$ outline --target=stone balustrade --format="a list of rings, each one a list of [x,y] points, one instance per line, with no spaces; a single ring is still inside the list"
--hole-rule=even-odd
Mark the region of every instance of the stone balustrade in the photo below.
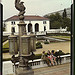
[[[2,67],[3,71],[2,69],[3,73],[2,71],[3,75],[12,74],[16,75],[14,74],[15,70],[15,67],[16,69],[17,68],[19,63],[17,61],[16,66],[16,67],[14,65],[11,61],[4,61],[3,64],[3,69]],[[34,60],[33,61],[31,60],[29,61],[29,65],[30,65],[32,69],[33,69],[44,67],[48,67],[47,66],[46,62],[43,62],[42,59],[38,59]],[[62,64],[71,62],[71,58],[70,60],[71,57],[69,53],[68,55],[64,55],[60,56],[62,58],[61,63]],[[60,63],[59,62],[59,64],[60,64]]]
[[[45,63],[47,62],[45,62],[41,59],[38,59],[34,60],[33,61],[31,60],[29,61],[29,65],[30,65],[32,69],[44,67],[49,66]],[[62,64],[70,62],[70,57],[71,59],[70,54],[67,55],[63,55],[59,57],[61,57],[61,64]],[[16,68],[17,68],[19,63],[16,63]],[[58,64],[60,64],[60,61],[58,61]],[[50,62],[50,64],[51,64],[51,63]]]

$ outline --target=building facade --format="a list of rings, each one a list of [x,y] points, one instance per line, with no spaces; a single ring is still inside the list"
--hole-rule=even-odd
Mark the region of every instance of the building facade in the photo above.
[[[67,31],[67,27],[65,28],[60,27],[60,29],[50,29],[50,26],[49,19],[44,17],[32,15],[30,16],[25,16],[24,23],[25,21],[26,26],[26,30],[27,34],[30,34],[31,30],[34,34],[39,35],[46,35],[46,33],[69,33]],[[11,29],[13,26],[15,34],[17,35],[19,31],[18,25],[19,23],[19,17],[17,16],[13,16],[7,19],[2,23],[4,23],[5,31],[3,32],[3,36],[7,36],[11,34]]]
[[[34,15],[30,16],[25,16],[24,22],[26,23],[26,31],[28,34],[29,32],[30,34],[31,28],[33,33],[42,34],[43,33],[44,35],[45,32],[50,30],[50,27],[48,18],[43,17],[39,16],[35,16]],[[19,24],[19,17],[17,16],[13,16],[9,18],[4,21],[6,31],[4,32],[10,34],[11,32],[11,27],[14,27],[15,33],[18,33],[19,29],[18,31],[18,25],[16,24]]]

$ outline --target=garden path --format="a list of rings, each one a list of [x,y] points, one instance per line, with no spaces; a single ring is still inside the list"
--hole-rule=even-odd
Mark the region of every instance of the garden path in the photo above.
[[[36,54],[41,54],[44,50],[46,53],[49,49],[51,51],[52,50],[56,50],[54,51],[58,50],[61,50],[66,53],[70,53],[71,49],[71,45],[70,41],[66,41],[64,42],[54,43],[46,44],[42,43],[43,47],[44,48],[36,49],[37,50],[33,53]],[[3,58],[10,58],[12,56],[8,53],[3,53]]]

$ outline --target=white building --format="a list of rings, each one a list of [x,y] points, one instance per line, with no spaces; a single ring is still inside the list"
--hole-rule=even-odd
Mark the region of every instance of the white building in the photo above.
[[[43,17],[39,16],[35,16],[33,15],[31,16],[25,16],[25,19],[24,20],[26,24],[26,32],[29,33],[31,28],[32,28],[32,32],[36,33],[35,32],[38,34],[36,35],[45,34],[47,30],[48,32],[50,28],[50,27],[48,18]],[[18,33],[19,29],[18,31],[18,25],[16,24],[19,24],[19,17],[17,16],[13,16],[5,20],[5,26],[6,24],[5,28],[6,26],[6,31],[4,33],[10,34],[11,32],[11,27],[14,27],[15,29],[15,33]]]
[[[46,33],[66,33],[67,32],[67,28],[63,29],[65,28],[60,27],[60,29],[50,29],[50,26],[49,19],[44,17],[31,15],[32,16],[25,16],[24,22],[26,23],[26,30],[27,34],[29,34],[32,28],[32,32],[37,35],[46,35]],[[11,29],[13,26],[15,30],[15,34],[18,34],[19,31],[17,23],[18,25],[19,23],[19,17],[17,16],[13,16],[9,18],[4,21],[5,26],[5,30],[7,31],[3,32],[3,36],[10,35],[11,33]]]

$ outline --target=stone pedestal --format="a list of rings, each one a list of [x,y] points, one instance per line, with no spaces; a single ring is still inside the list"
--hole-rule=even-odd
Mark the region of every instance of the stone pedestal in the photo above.
[[[14,75],[34,75],[34,71],[31,69],[27,69],[21,68],[17,68],[16,70],[16,74]]]

